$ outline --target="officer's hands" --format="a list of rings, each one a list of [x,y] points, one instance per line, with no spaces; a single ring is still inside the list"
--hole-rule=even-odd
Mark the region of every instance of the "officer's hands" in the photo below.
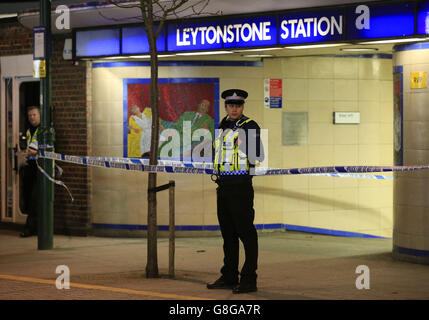
[[[19,168],[27,164],[27,159],[28,155],[27,154],[27,150],[23,150],[25,151],[19,151],[16,153],[17,157],[17,159],[18,163],[17,163]]]
[[[28,156],[33,156],[31,157],[37,156],[38,152],[39,151],[29,148],[26,149],[27,155]]]

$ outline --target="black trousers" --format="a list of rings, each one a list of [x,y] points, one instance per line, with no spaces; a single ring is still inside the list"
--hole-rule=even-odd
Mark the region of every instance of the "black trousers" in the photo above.
[[[220,271],[227,282],[238,283],[239,250],[239,239],[243,244],[245,252],[245,261],[240,273],[241,278],[240,282],[256,283],[256,274],[258,255],[258,240],[256,228],[253,223],[254,219],[254,210],[253,206],[254,198],[254,192],[251,179],[245,179],[239,178],[235,181],[219,182],[219,186],[217,189],[217,210],[218,218],[224,243],[223,247],[224,253],[224,264]]]
[[[23,186],[22,191],[24,200],[22,211],[27,214],[27,217],[24,229],[25,232],[28,232],[33,234],[37,234],[38,228],[38,213],[37,188],[37,168],[35,164],[30,162],[30,164],[22,168],[23,179],[22,180]]]

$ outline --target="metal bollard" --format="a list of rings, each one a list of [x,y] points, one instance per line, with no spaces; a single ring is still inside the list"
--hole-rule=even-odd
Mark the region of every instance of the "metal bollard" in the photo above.
[[[157,192],[169,189],[169,265],[168,272],[170,278],[174,278],[174,269],[175,247],[175,190],[175,181],[170,179],[169,183],[149,190],[149,192]]]
[[[174,270],[175,250],[175,205],[174,207],[175,201],[175,182],[173,181],[169,181],[169,276],[170,278],[174,278]]]

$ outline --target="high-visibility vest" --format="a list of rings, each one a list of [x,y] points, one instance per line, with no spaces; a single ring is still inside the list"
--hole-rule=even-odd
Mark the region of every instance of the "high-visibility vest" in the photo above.
[[[37,136],[39,127],[38,129],[37,127],[35,131],[32,136],[31,133],[30,129],[28,129],[26,133],[27,143],[27,147],[29,147],[35,150],[38,150],[38,141]],[[34,159],[33,157],[29,157],[29,159]]]
[[[214,169],[221,175],[234,175],[247,174],[249,169],[249,164],[247,156],[239,147],[237,141],[239,135],[239,131],[238,129],[253,119],[248,118],[242,119],[244,120],[239,119],[236,123],[234,129],[219,130],[219,134],[214,143],[215,155],[213,163]]]

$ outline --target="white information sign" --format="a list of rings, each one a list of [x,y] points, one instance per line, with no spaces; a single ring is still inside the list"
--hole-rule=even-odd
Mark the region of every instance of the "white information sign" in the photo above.
[[[334,124],[359,124],[360,122],[360,112],[334,112]]]

